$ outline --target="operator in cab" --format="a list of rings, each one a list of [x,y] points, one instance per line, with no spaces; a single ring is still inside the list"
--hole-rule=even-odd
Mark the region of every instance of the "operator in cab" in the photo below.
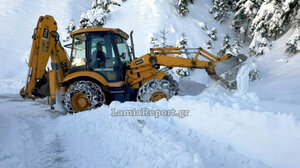
[[[92,55],[93,55],[94,59],[95,57],[96,59],[93,65],[94,68],[98,68],[102,66],[103,65],[104,65],[106,57],[105,54],[102,49],[103,45],[102,46],[101,42],[98,42],[96,46],[96,50],[94,51]]]

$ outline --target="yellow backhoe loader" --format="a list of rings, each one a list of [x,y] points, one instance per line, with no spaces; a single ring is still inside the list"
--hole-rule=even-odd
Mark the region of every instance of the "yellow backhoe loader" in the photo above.
[[[112,101],[129,101],[154,102],[164,98],[168,99],[177,93],[178,87],[176,82],[166,71],[173,67],[181,67],[205,69],[209,75],[215,79],[222,80],[229,88],[236,88],[236,78],[240,65],[248,58],[243,55],[234,56],[226,55],[218,57],[201,48],[190,49],[170,48],[151,48],[149,53],[135,59],[134,48],[131,32],[131,48],[126,44],[130,36],[120,29],[106,28],[88,28],[75,31],[71,33],[73,40],[70,46],[71,50],[71,55],[69,59],[59,40],[59,35],[57,32],[57,24],[52,16],[46,15],[39,18],[36,28],[34,30],[32,47],[28,64],[29,68],[26,84],[20,91],[20,95],[24,98],[29,98],[34,99],[48,97],[48,101],[52,108],[56,101],[56,92],[59,91],[64,97],[63,103],[67,111],[71,113],[83,111],[102,106],[104,104],[108,104]],[[177,57],[182,54],[194,55],[190,58]],[[49,57],[51,58],[51,69],[47,68]]]

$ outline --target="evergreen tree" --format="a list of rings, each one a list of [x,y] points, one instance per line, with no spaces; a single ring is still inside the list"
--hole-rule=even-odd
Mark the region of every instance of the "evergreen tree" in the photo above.
[[[234,44],[231,51],[233,55],[237,56],[238,55],[241,53],[239,52],[242,47],[241,43],[239,38],[237,37],[235,40]]]
[[[253,18],[256,16],[257,11],[260,6],[261,5],[254,0],[241,0],[237,2],[234,9],[236,11],[233,17],[232,23],[231,23],[234,30],[238,32],[243,34],[244,38],[243,39],[243,43],[244,43],[248,34],[248,30]]]
[[[215,27],[213,27],[211,31],[207,31],[207,34],[210,38],[211,39],[214,41],[218,40],[217,39],[217,35],[216,37],[217,31]]]
[[[120,4],[115,1],[109,0],[94,0],[94,2],[92,4],[92,8],[85,13],[82,14],[79,23],[79,27],[82,28],[97,27],[101,27],[105,24],[106,18],[110,12],[110,7],[111,5],[115,5],[120,6]]]
[[[177,5],[177,11],[180,15],[185,16],[187,16],[185,15],[189,12],[188,7],[188,0],[178,0]]]
[[[182,48],[186,48],[187,44],[186,34],[184,33],[182,33],[180,38],[177,40],[176,45],[177,47]]]
[[[212,40],[210,38],[209,40],[206,44],[206,48],[210,50],[211,49],[213,49]]]
[[[258,69],[257,68],[255,63],[253,63],[253,68],[249,73],[249,80],[252,81],[259,80],[260,78],[260,73]]]
[[[167,39],[166,35],[168,34],[168,30],[167,32],[164,25],[164,28],[161,32],[160,30],[161,35],[160,39],[161,37],[161,42],[160,46],[163,47],[167,47]]]
[[[257,32],[255,32],[253,39],[248,49],[248,51],[251,57],[252,56],[257,56],[264,55],[265,53],[268,49],[269,42],[268,41],[265,37],[263,37],[261,33]]]
[[[90,20],[86,14],[87,13],[82,13],[81,16],[79,23],[79,27],[80,29],[85,28],[92,27],[91,23],[90,25]]]
[[[286,53],[296,53],[298,44],[298,41],[300,41],[300,27],[298,27],[291,36],[286,44],[287,48],[286,49]]]
[[[181,78],[185,77],[189,75],[189,69],[187,68],[176,67],[171,70],[174,72]],[[180,38],[178,39],[176,43],[176,47],[180,48],[185,49],[187,45],[187,39],[185,33],[182,33]],[[188,56],[186,54],[182,54],[177,57],[180,57],[187,58]]]
[[[67,26],[65,30],[66,30],[66,34],[67,34],[66,38],[62,41],[67,42],[71,39],[71,34],[70,33],[76,30],[76,26],[74,24],[74,20],[72,20],[68,23],[70,24]]]
[[[229,53],[232,54],[231,49],[230,39],[231,39],[229,35],[225,35],[223,40],[223,44],[221,49],[218,53],[218,56],[222,56]]]
[[[250,29],[250,37],[251,35],[252,37],[255,32],[259,32],[261,34],[265,37],[270,38],[275,38],[280,34],[278,33],[282,33],[282,26],[279,25],[281,14],[282,16],[282,11],[280,7],[280,2],[277,0],[266,0],[261,6],[256,16],[253,20]]]
[[[228,11],[229,11],[228,0],[213,0],[213,5],[210,11],[210,12],[214,14],[214,18],[221,23],[226,20],[229,16]]]
[[[283,13],[282,11],[281,20],[283,21],[279,22],[282,24],[279,26],[284,26],[289,25],[295,21],[296,21],[300,18],[297,18],[297,15],[299,11],[300,5],[300,1],[298,0],[285,0],[282,5],[282,8],[281,6]]]

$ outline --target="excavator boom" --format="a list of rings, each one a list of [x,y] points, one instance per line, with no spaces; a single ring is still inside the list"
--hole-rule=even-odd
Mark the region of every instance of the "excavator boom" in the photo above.
[[[45,97],[48,96],[52,97],[52,101],[55,101],[55,93],[53,93],[57,88],[57,84],[62,81],[67,72],[69,68],[69,59],[67,56],[65,51],[61,45],[59,41],[59,36],[57,32],[57,24],[53,17],[48,15],[44,16],[40,16],[36,28],[34,29],[34,33],[32,37],[33,41],[29,60],[28,65],[29,69],[28,71],[28,75],[26,79],[26,85],[21,89],[20,94],[23,98],[32,98],[32,99]],[[50,56],[51,60],[51,70],[46,70],[48,62]]]

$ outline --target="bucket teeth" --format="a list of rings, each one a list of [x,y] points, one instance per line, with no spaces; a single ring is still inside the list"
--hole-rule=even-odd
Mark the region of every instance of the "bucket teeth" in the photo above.
[[[230,88],[232,89],[236,89],[237,87],[237,85],[236,78],[240,68],[247,59],[247,56],[246,56],[242,54],[237,55],[239,56],[232,57],[224,61],[218,63],[214,65],[216,76],[217,74],[218,78],[222,80],[222,82]]]

